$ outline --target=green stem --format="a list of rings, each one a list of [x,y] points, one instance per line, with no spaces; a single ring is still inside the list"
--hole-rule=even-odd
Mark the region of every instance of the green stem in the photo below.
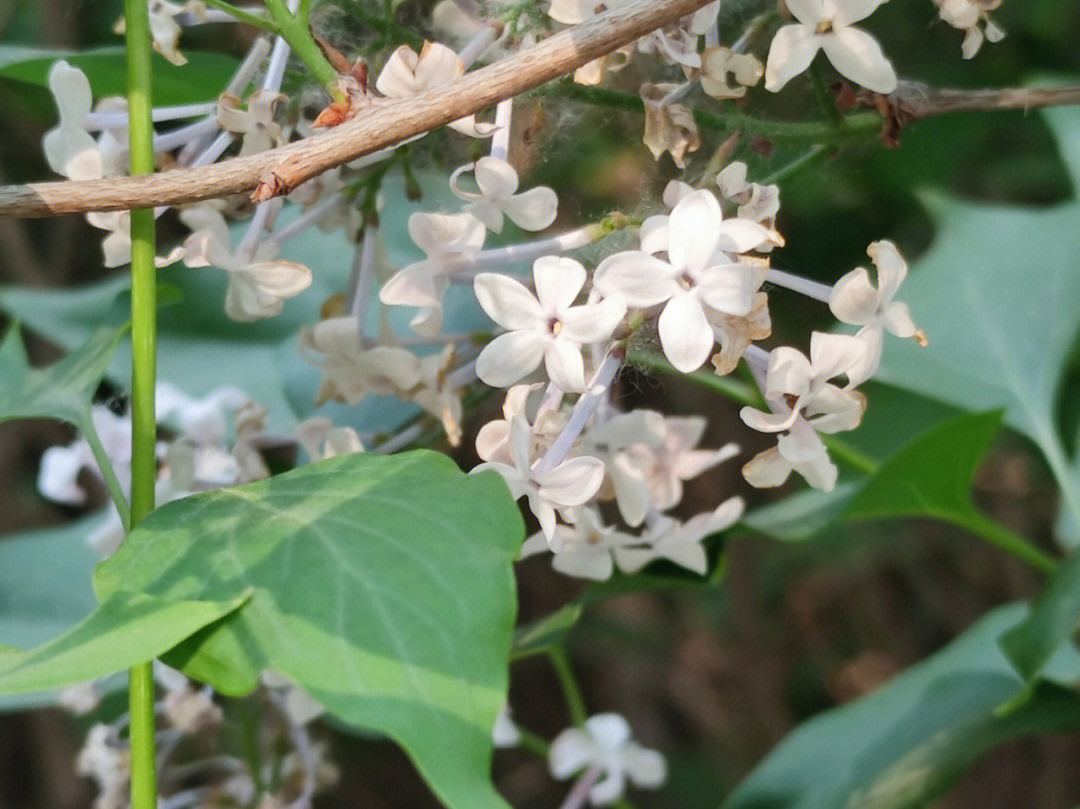
[[[118,512],[125,533],[129,531],[131,526],[130,505],[106,451],[91,423],[87,429],[81,429],[82,434],[89,445],[98,467],[101,472],[108,492]]]
[[[764,185],[779,184],[793,176],[811,164],[828,151],[828,146],[818,144],[814,146],[804,154],[768,175],[760,182]]]
[[[251,13],[224,0],[203,0],[205,5],[222,11],[232,16],[240,22],[246,23],[275,34],[278,34],[278,26],[273,20]]]
[[[561,646],[553,646],[546,650],[556,674],[566,702],[571,721],[578,726],[583,725],[588,716],[583,696],[576,682],[565,651]]]
[[[546,758],[550,747],[550,744],[540,736],[518,725],[517,727],[520,737],[520,747],[526,751],[540,758]]]
[[[278,33],[290,46],[292,50],[308,67],[335,99],[341,100],[341,93],[337,86],[338,73],[328,61],[312,36],[306,20],[292,14],[283,0],[265,0],[268,9],[278,29]]]
[[[837,107],[835,101],[826,84],[818,62],[814,62],[810,67],[808,73],[814,94],[819,106],[834,128],[842,127],[844,121],[843,115]]]
[[[870,476],[877,473],[879,465],[875,459],[842,439],[838,438],[834,435],[824,434],[818,434],[831,455],[853,469],[865,475]]]
[[[881,129],[881,117],[873,112],[852,114],[843,118],[844,125],[838,128],[829,122],[783,122],[763,120],[734,111],[717,112],[695,107],[692,111],[697,125],[705,130],[729,133],[737,129],[747,134],[788,142],[823,143],[838,144],[861,140],[869,140]],[[644,114],[644,104],[639,96],[599,87],[585,87],[563,80],[545,85],[532,91],[531,95],[557,98]]]
[[[131,526],[137,525],[154,507],[156,472],[155,378],[156,374],[156,317],[155,220],[153,209],[131,210],[132,403]],[[129,127],[130,174],[151,174],[154,170],[151,84],[152,80],[151,47],[148,6],[145,0],[125,0]],[[157,788],[155,752],[154,684],[151,660],[131,668],[129,678],[130,740],[131,750],[131,809],[157,809]]]
[[[312,3],[312,0],[301,0],[297,8],[296,17],[300,23],[306,27],[310,27],[310,15]]]
[[[961,517],[954,513],[933,514],[936,518],[948,522],[973,533],[1002,550],[1046,573],[1054,573],[1059,565],[1057,560],[1034,546],[1026,539],[973,508]]]

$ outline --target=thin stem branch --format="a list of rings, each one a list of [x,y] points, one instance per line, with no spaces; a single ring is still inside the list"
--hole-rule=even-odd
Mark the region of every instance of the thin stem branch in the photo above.
[[[131,529],[131,510],[127,496],[104,447],[95,429],[88,429],[82,431],[101,473],[108,492],[117,510],[125,533]]]
[[[275,34],[280,32],[277,23],[272,19],[252,13],[223,0],[203,0],[206,6],[225,12],[239,22],[246,23]]]
[[[266,5],[277,26],[277,33],[287,42],[294,52],[307,66],[321,83],[339,100],[340,92],[337,88],[338,73],[329,62],[312,36],[306,18],[301,19],[299,12],[295,16],[283,0],[265,0]]]
[[[547,651],[548,656],[553,667],[564,695],[571,721],[578,726],[583,725],[588,716],[583,696],[574,676],[565,650],[560,646],[550,646]]]
[[[1080,104],[1080,85],[1038,88],[1010,88],[977,90],[963,89],[934,88],[920,82],[902,81],[895,92],[888,97],[888,102],[903,125],[918,120],[937,115],[968,111],[1028,110],[1037,108]]]

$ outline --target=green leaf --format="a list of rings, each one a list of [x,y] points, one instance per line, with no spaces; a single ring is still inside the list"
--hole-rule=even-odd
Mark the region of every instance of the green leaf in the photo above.
[[[1037,599],[1028,618],[1003,636],[1001,642],[1003,650],[1020,674],[1030,681],[1043,672],[1044,667],[1052,657],[1056,649],[1073,637],[1080,621],[1080,564],[1077,560],[1078,551],[1074,551],[1071,557]]]
[[[812,539],[842,518],[849,501],[859,486],[853,482],[841,483],[830,492],[809,488],[798,491],[772,503],[754,509],[746,513],[740,522],[741,526],[785,542],[797,542]]]
[[[93,397],[107,369],[126,326],[119,329],[95,329],[85,343],[58,362],[44,369],[31,369],[17,326],[12,325],[0,346],[0,422],[30,418],[53,418],[67,422],[78,428],[88,442],[125,527],[128,519],[128,507],[125,495],[102,445],[91,416],[91,408]]]
[[[545,653],[550,649],[562,646],[567,636],[580,619],[584,608],[583,604],[575,602],[567,605],[556,611],[518,629],[514,635],[511,652],[514,658],[518,659]]]
[[[1029,436],[1043,453],[1062,490],[1064,506],[1075,524],[1080,523],[1080,471],[1062,444],[1054,410],[1064,371],[1080,330],[1080,259],[1080,203],[1075,199],[1052,207],[1038,208],[969,203],[946,197],[928,197],[925,203],[938,225],[938,235],[926,254],[918,260],[899,296],[910,305],[914,320],[929,336],[930,346],[921,350],[911,341],[895,341],[886,350],[879,378],[968,410],[1004,407],[1006,423]],[[1057,140],[1075,189],[1080,187],[1080,110],[1073,107],[1042,111]]]
[[[1080,727],[1080,697],[1074,691],[1044,682],[1018,709],[1004,714],[997,707],[1024,694],[1029,686],[1015,674],[997,646],[998,635],[1025,617],[1027,606],[1014,604],[992,611],[942,651],[909,669],[870,695],[806,721],[780,743],[722,805],[723,809],[906,809],[924,806],[941,794],[967,769],[993,748],[1020,736]],[[1056,677],[1071,684],[1080,679],[1080,656],[1072,647],[1062,647],[1055,662]]]
[[[126,70],[124,49],[118,46],[82,51],[53,50],[13,45],[0,45],[0,78],[14,80],[47,87],[49,70],[56,61],[63,59],[86,74],[96,100],[108,96],[122,96],[126,94]],[[185,50],[187,65],[176,67],[155,52],[153,56],[154,86],[154,104],[160,106],[177,105],[215,101],[238,66],[237,60],[223,54]]]
[[[999,410],[986,413],[961,415],[947,420],[924,432],[888,459],[853,498],[848,507],[847,516],[853,519],[865,519],[910,516],[930,516],[952,522],[961,521],[975,511],[970,495],[972,479],[979,463],[999,430],[1003,413]]]
[[[155,597],[146,594],[120,591],[104,600],[90,616],[56,639],[37,648],[15,653],[7,653],[0,657],[0,693],[8,694],[41,691],[101,678],[158,656],[203,626],[237,609],[248,597],[243,593],[223,601],[189,600]]]
[[[492,725],[506,698],[508,660],[515,610],[512,564],[524,535],[522,518],[502,479],[492,474],[466,476],[446,456],[424,451],[391,456],[353,454],[318,463],[248,486],[206,493],[163,506],[140,523],[119,551],[96,570],[95,589],[106,598],[132,590],[165,600],[224,600],[252,587],[251,600],[202,638],[212,662],[203,659],[200,648],[186,649],[187,662],[205,675],[241,659],[251,673],[270,667],[292,678],[340,720],[385,733],[403,745],[437,794],[451,807],[505,807],[489,781]],[[245,680],[243,670],[225,686]]]

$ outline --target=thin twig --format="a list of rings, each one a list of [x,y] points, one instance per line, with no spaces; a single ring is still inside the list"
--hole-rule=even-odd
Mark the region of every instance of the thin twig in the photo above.
[[[374,102],[350,120],[325,133],[252,156],[234,158],[213,165],[162,172],[148,177],[45,183],[0,188],[0,215],[32,217],[182,204],[249,191],[263,183],[271,184],[282,193],[329,169],[472,114],[556,78],[706,5],[709,0],[631,0],[494,64],[466,75],[447,85],[400,99]]]
[[[966,111],[1026,110],[1043,107],[1080,104],[1080,85],[1040,88],[1017,88],[974,90],[964,90],[930,87],[924,84],[904,81],[900,83],[899,89],[889,97],[895,110],[905,118],[904,123],[942,114]]]

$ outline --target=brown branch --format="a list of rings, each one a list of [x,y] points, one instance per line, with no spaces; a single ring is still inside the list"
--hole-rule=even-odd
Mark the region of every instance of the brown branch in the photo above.
[[[253,156],[239,157],[204,167],[171,170],[152,175],[77,182],[69,181],[0,187],[0,216],[38,217],[92,211],[118,210],[188,203],[252,190],[262,182],[292,187],[327,170],[451,122],[548,82],[706,5],[710,0],[632,0],[545,40],[535,46],[465,76],[451,84],[406,98],[376,102],[352,119],[327,132]]]
[[[966,111],[1026,110],[1043,107],[1080,104],[1080,85],[1043,88],[1021,88],[981,90],[966,90],[933,88],[920,83],[904,81],[889,98],[897,115],[904,124],[936,115]]]

